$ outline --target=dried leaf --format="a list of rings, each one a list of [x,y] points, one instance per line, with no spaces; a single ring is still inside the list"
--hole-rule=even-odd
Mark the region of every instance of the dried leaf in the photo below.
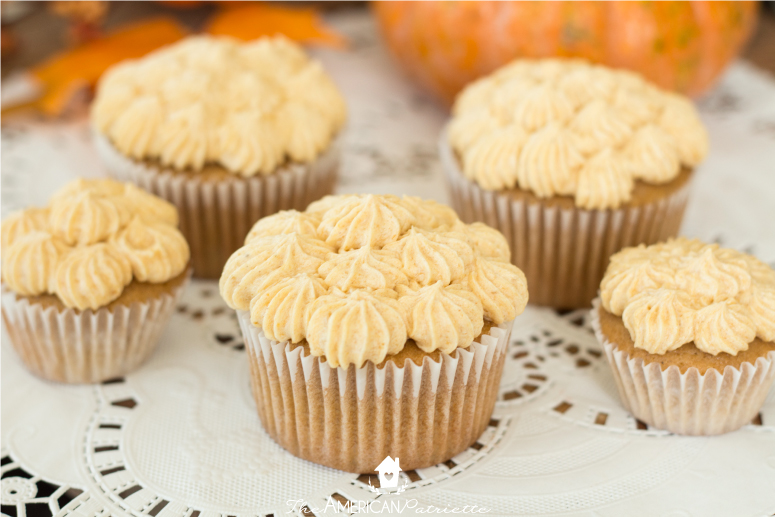
[[[339,49],[347,48],[347,41],[345,37],[325,25],[316,9],[308,8],[287,8],[261,3],[252,3],[247,5],[235,6],[230,6],[216,13],[211,19],[206,30],[212,35],[227,35],[246,41],[252,40],[264,36],[272,36],[281,33],[290,39],[306,44],[327,46]]]
[[[37,107],[48,115],[60,115],[73,95],[85,86],[93,87],[104,71],[112,65],[126,59],[138,58],[159,47],[173,43],[186,35],[186,31],[172,18],[160,17],[129,25],[108,35],[55,55],[33,69],[32,74],[43,84],[44,94],[37,102]]]

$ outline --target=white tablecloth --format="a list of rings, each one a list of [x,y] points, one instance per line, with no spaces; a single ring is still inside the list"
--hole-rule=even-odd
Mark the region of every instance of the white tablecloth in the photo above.
[[[47,506],[51,514],[99,517],[110,515],[230,516],[302,514],[302,506],[324,509],[333,493],[342,501],[372,501],[375,497],[366,478],[325,468],[293,457],[274,443],[262,430],[249,390],[245,352],[235,318],[218,296],[216,283],[195,281],[188,289],[155,354],[139,371],[115,383],[92,386],[64,386],[35,379],[22,366],[2,333],[2,513],[19,517]],[[775,514],[775,390],[771,393],[756,423],[723,437],[678,437],[639,424],[621,407],[611,373],[581,311],[561,316],[547,309],[529,307],[515,325],[497,406],[488,430],[472,448],[444,464],[403,475],[408,487],[402,494],[380,497],[412,506],[402,515],[415,515],[432,505],[445,508],[479,505],[491,515],[669,516],[755,516]],[[316,51],[349,100],[350,120],[345,136],[340,192],[408,193],[447,201],[436,155],[436,137],[447,115],[398,72],[378,40],[372,21],[362,14],[337,14],[330,20],[354,42],[352,52]],[[710,133],[711,153],[699,170],[682,233],[749,251],[775,263],[775,81],[745,63],[734,63],[714,92],[699,104]],[[2,214],[32,204],[43,204],[54,190],[76,176],[101,176],[103,172],[92,149],[86,124],[19,121],[2,126]]]

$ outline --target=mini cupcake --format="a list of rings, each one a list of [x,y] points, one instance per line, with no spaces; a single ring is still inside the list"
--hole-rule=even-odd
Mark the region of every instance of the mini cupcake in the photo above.
[[[593,326],[611,365],[623,403],[635,417],[652,426],[680,434],[711,435],[732,431],[752,421],[763,404],[775,376],[775,271],[753,257],[737,251],[682,238],[646,247],[627,248],[613,256],[600,288],[600,298],[594,302]]]
[[[174,206],[132,185],[109,180],[77,180],[58,192],[46,208],[30,208],[12,215],[2,222],[2,314],[12,345],[30,371],[44,379],[73,383],[93,383],[124,375],[137,367],[150,355],[190,274],[188,245],[177,228],[178,216]]]
[[[522,312],[528,297],[524,274],[512,264],[504,237],[481,224],[464,225],[450,208],[420,198],[370,195],[331,196],[309,206],[305,212],[285,211],[257,222],[243,247],[230,257],[220,281],[221,296],[237,311],[249,356],[253,392],[264,429],[281,445],[300,458],[350,472],[372,472],[387,455],[400,458],[403,470],[427,467],[449,459],[470,446],[486,428],[494,406],[513,319]]]
[[[218,278],[229,255],[241,246],[250,227],[259,218],[287,209],[303,209],[312,201],[332,192],[337,174],[339,155],[336,137],[345,122],[346,107],[340,92],[318,62],[311,60],[298,45],[282,37],[264,38],[246,44],[227,37],[192,37],[152,53],[138,60],[126,61],[108,70],[99,83],[91,114],[96,146],[110,174],[121,181],[129,181],[174,204],[180,213],[180,228],[190,245],[195,276],[206,278]]]
[[[627,246],[652,243],[676,236],[684,213],[692,171],[707,153],[707,135],[690,100],[659,89],[631,72],[613,70],[576,60],[518,60],[467,87],[456,99],[452,119],[440,139],[441,157],[454,208],[465,222],[481,221],[503,232],[513,252],[513,263],[526,273],[533,303],[560,308],[587,307],[595,295],[610,255]]]

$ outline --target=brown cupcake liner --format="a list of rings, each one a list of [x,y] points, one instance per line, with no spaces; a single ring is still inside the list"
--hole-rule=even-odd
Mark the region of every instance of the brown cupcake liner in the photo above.
[[[256,220],[283,210],[304,210],[309,203],[333,192],[339,165],[339,143],[335,140],[327,151],[310,164],[291,164],[268,176],[243,177],[232,173],[226,180],[208,181],[197,178],[195,174],[183,174],[157,168],[129,159],[118,151],[105,136],[94,133],[95,145],[110,175],[118,180],[132,183],[174,204],[180,214],[180,229],[190,246],[194,276],[201,278],[219,278],[226,262],[233,252],[244,244],[244,239]]]
[[[485,190],[465,177],[443,130],[439,143],[441,161],[449,189],[452,207],[465,223],[480,221],[499,230],[506,238],[512,253],[512,262],[525,273],[530,291],[530,303],[568,309],[589,306],[596,294],[611,255],[625,247],[641,244],[651,244],[677,236],[688,199],[690,181],[671,194],[657,201],[644,205],[605,210],[570,209],[517,200],[507,194]]]
[[[31,303],[26,297],[20,297],[3,286],[2,293],[2,313],[5,325],[13,347],[26,367],[35,375],[48,380],[69,383],[95,383],[122,376],[136,369],[151,355],[166,324],[187,282],[183,282],[170,293],[142,302],[134,302],[130,305],[81,311],[70,308],[60,312],[57,307]]]
[[[389,360],[382,369],[369,362],[361,368],[333,368],[313,355],[304,356],[302,347],[292,348],[288,342],[281,343],[268,339],[259,328],[251,324],[248,311],[237,311],[249,356],[252,390],[263,426],[274,440],[298,457],[337,469],[359,473],[372,473],[386,456],[398,457],[403,471],[428,467],[451,458],[471,446],[487,427],[496,399],[508,343],[512,321],[495,328],[468,349],[458,349],[455,357],[443,353],[438,363],[425,356],[421,367],[408,358],[402,367]]]
[[[599,319],[600,299],[596,298],[593,303],[591,323],[597,338],[603,346],[614,376],[623,405],[636,418],[654,427],[683,435],[715,435],[730,432],[752,422],[763,405],[775,377],[775,350],[757,359],[755,363],[745,362],[738,368],[727,365],[723,372],[710,368],[703,375],[693,366],[683,373],[674,364],[663,370],[658,363],[645,364],[641,358],[632,358],[603,335]]]

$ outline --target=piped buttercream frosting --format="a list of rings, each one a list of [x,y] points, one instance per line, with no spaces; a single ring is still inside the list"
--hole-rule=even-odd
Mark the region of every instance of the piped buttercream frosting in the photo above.
[[[97,132],[106,137],[118,151],[131,158],[157,160],[163,165],[179,170],[199,171],[207,163],[217,164],[234,173],[244,176],[271,174],[287,161],[302,163],[311,162],[326,149],[346,120],[346,107],[340,92],[318,62],[311,60],[297,44],[281,36],[261,38],[247,43],[225,37],[195,36],[156,51],[136,60],[125,61],[109,69],[100,80],[91,112],[92,125]]]
[[[632,72],[616,70],[578,60],[545,59],[541,60],[518,60],[469,85],[457,96],[447,137],[459,157],[464,175],[489,191],[517,188],[534,193],[538,197],[573,196],[578,207],[586,209],[615,209],[630,201],[636,180],[654,184],[664,184],[676,178],[682,167],[693,167],[704,159],[708,148],[707,134],[692,103],[682,96],[661,90]]]
[[[259,326],[270,339],[298,343],[306,338],[312,355],[324,356],[331,366],[362,366],[367,360],[377,364],[402,349],[410,338],[424,351],[450,353],[459,347],[466,348],[480,335],[485,319],[496,325],[513,319],[524,310],[528,296],[525,275],[509,262],[510,252],[502,234],[480,223],[465,225],[449,207],[414,197],[385,195],[347,195],[327,197],[310,205],[305,212],[284,211],[256,222],[243,247],[235,252],[225,266],[220,282],[221,297],[234,309],[250,311],[252,324]]]
[[[733,355],[748,349],[749,343],[757,337],[765,341],[775,341],[775,271],[757,259],[744,253],[695,240],[680,238],[646,247],[627,248],[612,256],[600,289],[603,308],[614,315],[621,316],[635,346],[654,354],[663,354],[692,341],[700,351],[714,355],[724,352]]]
[[[131,185],[109,180],[88,180],[80,179],[68,184],[53,196],[48,207],[27,209],[13,214],[2,222],[2,281],[15,293],[25,296],[55,294],[65,306],[81,310],[99,308],[118,298],[133,278],[139,282],[162,283],[182,273],[188,264],[190,252],[186,241],[177,228],[177,212],[174,206]]]

